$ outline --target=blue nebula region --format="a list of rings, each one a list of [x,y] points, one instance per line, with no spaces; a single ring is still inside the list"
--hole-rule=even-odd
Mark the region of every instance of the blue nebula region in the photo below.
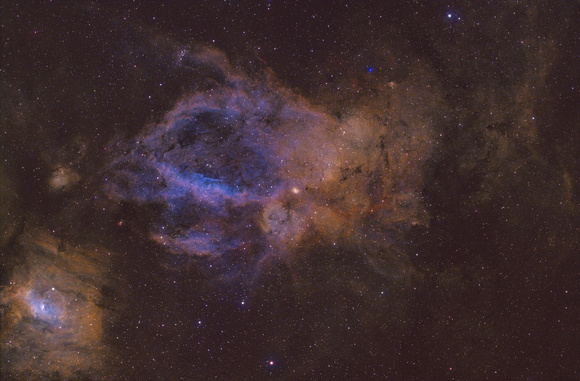
[[[28,303],[32,310],[33,316],[47,323],[54,324],[61,322],[61,318],[64,312],[64,308],[65,300],[63,296],[59,291],[53,288],[41,293],[36,291],[32,291],[28,294],[27,299]]]
[[[155,204],[161,206],[163,211],[152,233],[154,239],[173,251],[213,256],[232,250],[241,245],[244,235],[256,234],[251,225],[241,227],[237,222],[240,216],[251,216],[257,212],[256,204],[263,198],[270,196],[279,189],[281,180],[276,175],[276,167],[267,145],[258,144],[255,140],[256,136],[246,133],[248,121],[227,94],[223,104],[212,107],[199,102],[180,104],[165,124],[154,129],[141,141],[135,141],[136,146],[131,153],[114,164],[114,184],[109,191],[123,199],[133,200],[140,204]]]
[[[291,136],[294,132],[325,124],[325,116],[311,110],[285,92],[263,82],[257,83],[234,72],[229,65],[212,62],[212,71],[221,71],[220,85],[211,90],[200,91],[183,99],[166,115],[161,123],[146,128],[144,132],[130,141],[117,141],[110,148],[118,153],[106,171],[105,192],[111,199],[135,204],[139,207],[151,207],[157,211],[149,233],[151,238],[170,252],[208,258],[244,256],[251,261],[260,261],[273,247],[271,230],[275,230],[277,239],[293,239],[299,234],[296,230],[302,226],[292,218],[286,201],[282,207],[276,201],[300,190],[295,185],[300,182],[291,172],[293,145],[301,145]],[[272,228],[264,225],[264,209],[268,206],[272,218],[277,225]]]

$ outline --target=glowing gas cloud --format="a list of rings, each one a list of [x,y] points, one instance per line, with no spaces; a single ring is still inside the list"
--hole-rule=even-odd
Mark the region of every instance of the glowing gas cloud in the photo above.
[[[0,293],[0,303],[8,307],[2,320],[3,328],[1,333],[2,369],[15,379],[36,379],[48,375],[53,379],[73,379],[86,377],[107,378],[107,370],[113,363],[110,351],[105,344],[104,323],[111,311],[105,308],[101,290],[107,283],[105,271],[108,265],[107,254],[102,250],[96,250],[59,247],[59,241],[47,233],[32,230],[20,237],[19,244],[25,254],[24,259],[14,270],[7,285]]]
[[[270,257],[292,259],[312,240],[335,245],[339,242],[352,242],[383,246],[390,241],[387,233],[408,225],[427,223],[428,217],[422,208],[419,192],[423,179],[423,165],[432,152],[431,124],[428,120],[404,120],[404,106],[398,105],[387,107],[389,97],[402,98],[391,85],[385,85],[382,110],[371,109],[367,106],[347,110],[340,118],[282,87],[269,74],[258,80],[250,78],[231,66],[221,52],[202,50],[187,59],[192,68],[212,75],[199,85],[199,90],[183,97],[160,123],[148,127],[136,137],[128,141],[115,141],[110,149],[118,153],[105,171],[108,180],[103,189],[112,200],[132,203],[138,206],[154,206],[158,212],[150,229],[150,237],[171,252],[209,258],[244,257],[256,264]],[[184,60],[182,49],[179,59]]]

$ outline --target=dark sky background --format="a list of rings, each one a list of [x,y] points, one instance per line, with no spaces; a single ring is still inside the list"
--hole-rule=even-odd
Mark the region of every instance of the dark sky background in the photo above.
[[[65,1],[1,2],[0,237],[0,375],[7,380],[385,380],[465,379],[580,380],[580,213],[580,69],[580,6],[575,1],[269,1],[69,2]]]

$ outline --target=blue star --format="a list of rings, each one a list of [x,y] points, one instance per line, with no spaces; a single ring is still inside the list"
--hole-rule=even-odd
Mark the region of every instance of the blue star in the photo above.
[[[461,20],[461,17],[456,13],[450,10],[445,13],[445,18],[448,23],[453,23],[457,22]]]
[[[368,72],[371,73],[374,71],[373,67],[369,66],[367,69]]]

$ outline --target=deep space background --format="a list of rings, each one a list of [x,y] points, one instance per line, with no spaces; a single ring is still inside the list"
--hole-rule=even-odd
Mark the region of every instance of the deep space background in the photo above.
[[[0,238],[0,374],[4,380],[424,380],[429,379],[580,380],[580,155],[580,4],[576,1],[135,1],[129,2],[1,1]]]

